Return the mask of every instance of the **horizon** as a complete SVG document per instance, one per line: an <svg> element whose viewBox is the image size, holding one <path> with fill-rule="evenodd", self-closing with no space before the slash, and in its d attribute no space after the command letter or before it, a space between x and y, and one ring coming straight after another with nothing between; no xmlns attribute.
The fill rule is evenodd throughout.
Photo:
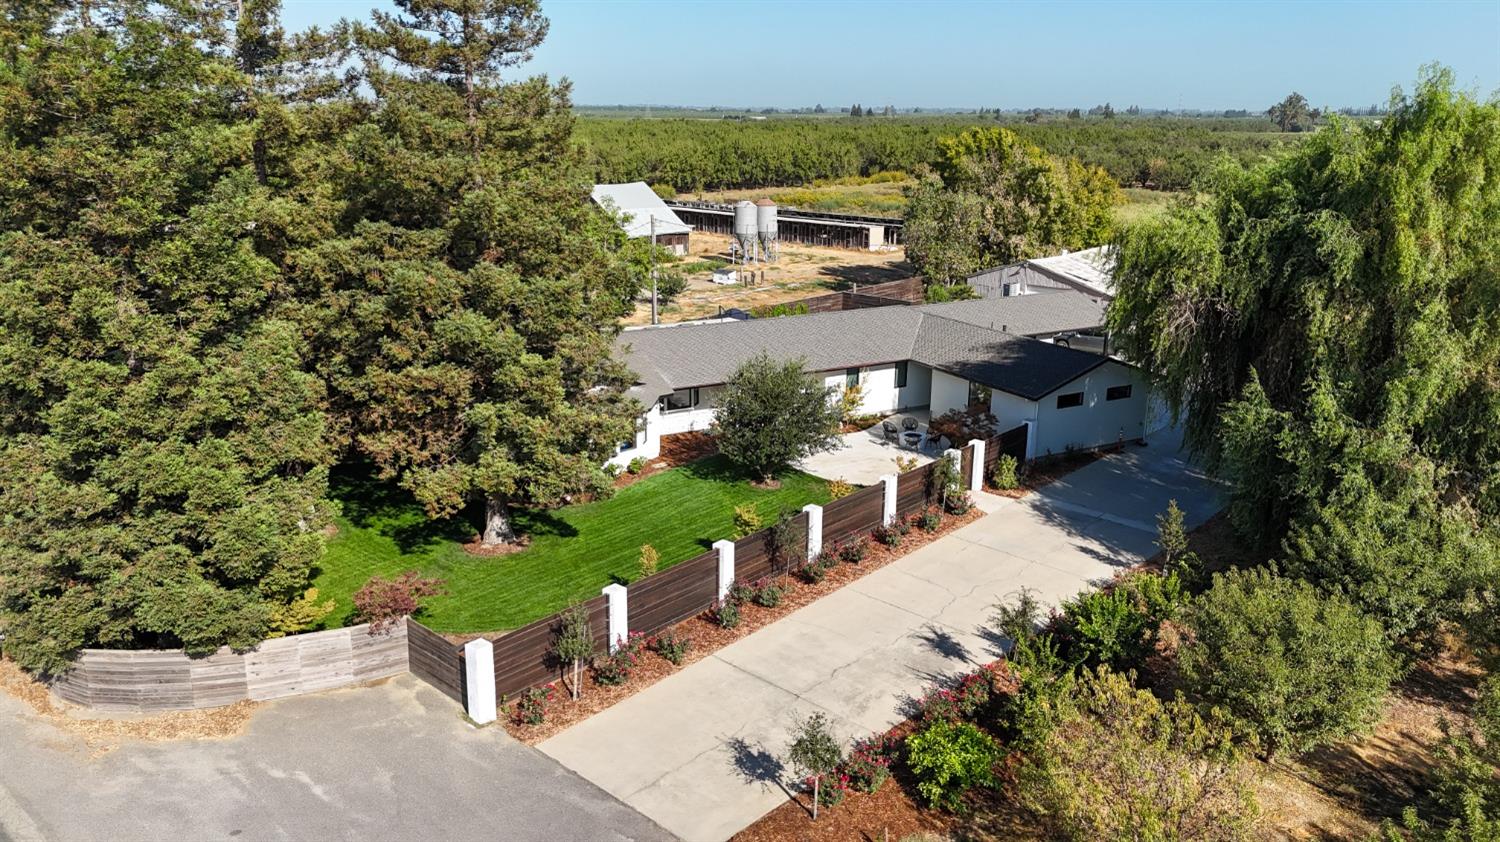
<svg viewBox="0 0 1500 842"><path fill-rule="evenodd" d="M1120 112L1133 105L1149 111L1218 112L1241 109L1256 115L1296 90L1316 108L1362 108L1386 105L1394 88L1410 91L1421 67L1435 62L1452 69L1458 86L1487 98L1500 91L1500 3L1463 0L1235 4L1151 2L986 3L955 0L925 4L920 15L911 15L912 5L890 1L721 4L663 0L552 0L541 7L552 23L547 39L517 74L569 78L580 108L793 109L822 105L832 113L850 106L969 110L1087 109L1107 102ZM284 21L289 30L367 17L371 8L393 11L392 0L304 0L285 4Z"/></svg>

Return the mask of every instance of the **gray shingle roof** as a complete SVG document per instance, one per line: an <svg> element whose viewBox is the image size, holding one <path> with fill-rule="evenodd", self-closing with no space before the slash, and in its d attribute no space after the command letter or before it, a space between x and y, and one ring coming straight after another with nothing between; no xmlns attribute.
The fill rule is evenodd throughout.
<svg viewBox="0 0 1500 842"><path fill-rule="evenodd" d="M895 306L819 314L705 324L658 327L624 332L617 341L625 360L640 380L631 393L648 404L672 390L725 383L739 366L762 351L781 358L803 357L810 372L912 360L1023 397L1036 400L1109 359L1016 335L1023 332L1048 333L1094 327L1102 322L1098 306L1079 293L1062 293L911 307ZM1010 327L1008 333L987 326L997 318ZM1030 299L1059 298L1056 303L1030 304Z"/></svg>
<svg viewBox="0 0 1500 842"><path fill-rule="evenodd" d="M991 298L918 306L921 311L966 323L1026 336L1040 336L1075 330L1089 330L1105 324L1105 304L1073 290L1057 290L1028 295Z"/></svg>

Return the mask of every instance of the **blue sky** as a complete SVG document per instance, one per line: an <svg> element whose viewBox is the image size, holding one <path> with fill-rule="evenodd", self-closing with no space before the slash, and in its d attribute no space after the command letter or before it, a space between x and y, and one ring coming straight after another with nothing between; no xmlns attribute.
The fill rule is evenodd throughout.
<svg viewBox="0 0 1500 842"><path fill-rule="evenodd" d="M1437 61L1452 67L1461 85L1488 94L1500 88L1500 0L1409 2L1000 2L773 0L737 2L658 0L543 0L552 27L547 41L524 71L572 78L576 103L846 107L851 104L974 108L1084 107L1108 101L1117 106L1261 110L1295 88L1320 107L1384 103L1395 84L1409 89L1421 64ZM390 8L390 0L284 0L289 28L365 16L372 7Z"/></svg>

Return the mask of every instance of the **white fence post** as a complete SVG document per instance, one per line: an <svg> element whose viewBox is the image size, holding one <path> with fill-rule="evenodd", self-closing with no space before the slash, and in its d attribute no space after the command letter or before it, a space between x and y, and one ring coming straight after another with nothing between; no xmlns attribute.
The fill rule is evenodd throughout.
<svg viewBox="0 0 1500 842"><path fill-rule="evenodd" d="M889 474L879 477L884 486L883 507L882 525L889 526L895 522L897 507L897 489L899 478L894 474Z"/></svg>
<svg viewBox="0 0 1500 842"><path fill-rule="evenodd" d="M1025 461L1028 462L1035 459L1037 450L1036 433L1036 425L1032 420L1028 419L1023 422L1026 428L1027 435L1025 453Z"/></svg>
<svg viewBox="0 0 1500 842"><path fill-rule="evenodd" d="M823 507L816 504L809 504L803 507L803 511L807 513L808 519L807 544L807 557L809 561L814 561L821 555L823 539Z"/></svg>
<svg viewBox="0 0 1500 842"><path fill-rule="evenodd" d="M735 545L733 541L725 539L716 541L711 545L718 554L718 595L721 602L727 599L735 574Z"/></svg>
<svg viewBox="0 0 1500 842"><path fill-rule="evenodd" d="M980 439L971 439L968 444L973 449L973 460L969 486L970 491L978 492L983 490L983 471L985 456L985 441Z"/></svg>
<svg viewBox="0 0 1500 842"><path fill-rule="evenodd" d="M496 707L497 697L494 670L493 644L483 637L468 641L464 646L466 689L466 710L470 719L479 724L486 724L496 720Z"/></svg>
<svg viewBox="0 0 1500 842"><path fill-rule="evenodd" d="M628 620L627 587L616 582L601 589L602 594L607 597L607 639L609 652L614 653L627 642L629 631Z"/></svg>

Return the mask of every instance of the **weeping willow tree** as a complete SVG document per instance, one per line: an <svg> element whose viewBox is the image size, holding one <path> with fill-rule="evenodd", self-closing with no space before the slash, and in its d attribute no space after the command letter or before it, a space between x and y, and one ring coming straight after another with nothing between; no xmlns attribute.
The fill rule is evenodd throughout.
<svg viewBox="0 0 1500 842"><path fill-rule="evenodd" d="M1196 198L1123 235L1110 325L1121 351L1158 374L1160 391L1185 423L1189 444L1234 482L1230 513L1239 532L1290 571L1350 595L1398 637L1411 639L1495 589L1500 474L1500 103L1455 90L1450 71L1430 67L1412 95L1394 94L1389 117L1375 124L1335 122L1284 157L1248 168L1227 164L1214 172Z"/></svg>

